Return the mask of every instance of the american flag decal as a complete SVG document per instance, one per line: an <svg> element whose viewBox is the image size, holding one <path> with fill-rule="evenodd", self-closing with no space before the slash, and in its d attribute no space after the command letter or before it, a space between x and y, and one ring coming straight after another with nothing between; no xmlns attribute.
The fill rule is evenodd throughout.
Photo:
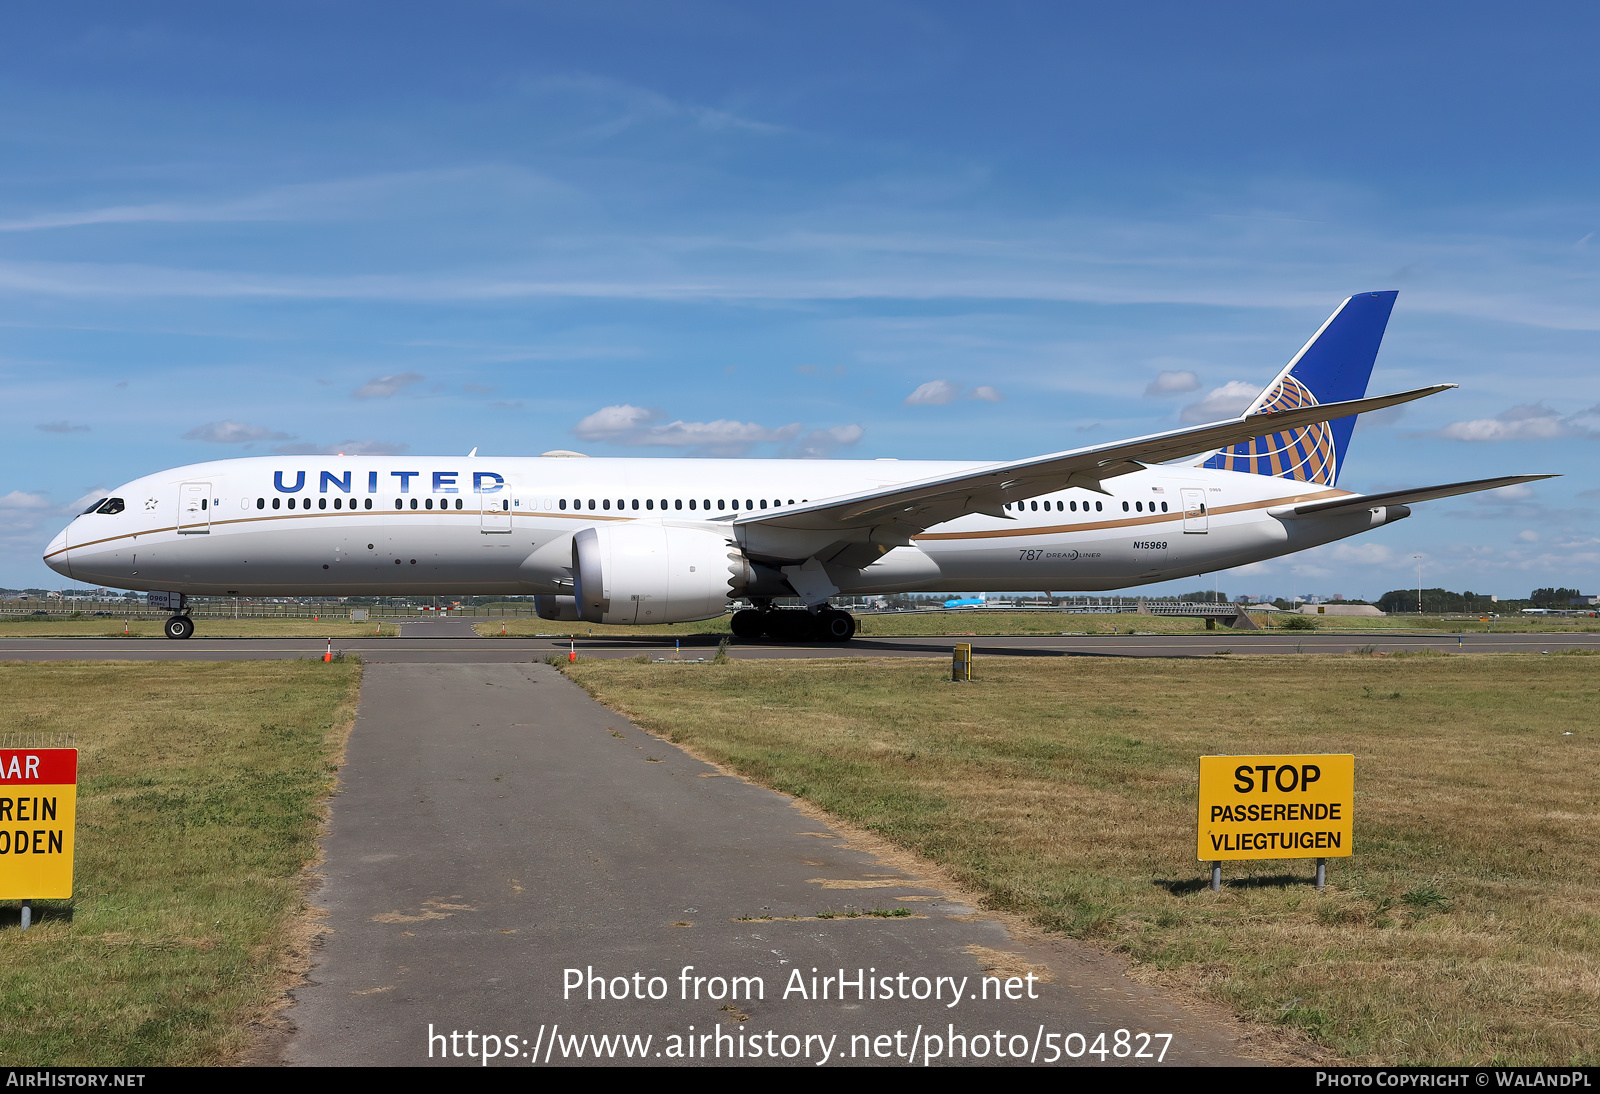
<svg viewBox="0 0 1600 1094"><path fill-rule="evenodd" d="M1223 449L1204 463L1207 468L1223 469L1332 485L1337 472L1334 440L1330 422L1318 422L1306 426L1261 437ZM1305 386L1291 376L1284 376L1256 412L1279 411L1317 405L1317 400Z"/></svg>

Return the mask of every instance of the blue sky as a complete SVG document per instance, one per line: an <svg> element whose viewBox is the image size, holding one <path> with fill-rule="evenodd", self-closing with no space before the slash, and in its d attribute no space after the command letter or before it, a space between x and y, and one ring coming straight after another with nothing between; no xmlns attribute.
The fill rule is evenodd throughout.
<svg viewBox="0 0 1600 1094"><path fill-rule="evenodd" d="M1219 578L1228 592L1376 594L1412 583L1420 552L1427 583L1516 597L1541 584L1599 589L1600 132L1596 8L1576 5L1343 5L1335 12L1284 5L506 4L65 4L11 12L0 48L0 373L11 423L0 444L0 585L60 585L37 555L79 499L99 487L190 461L287 449L530 454L565 447L596 455L1010 458L1171 427L1263 385L1345 295L1369 289L1401 290L1371 390L1453 381L1462 388L1358 429L1341 485L1373 490L1516 472L1563 472L1567 477L1499 494L1431 503L1394 528Z"/></svg>

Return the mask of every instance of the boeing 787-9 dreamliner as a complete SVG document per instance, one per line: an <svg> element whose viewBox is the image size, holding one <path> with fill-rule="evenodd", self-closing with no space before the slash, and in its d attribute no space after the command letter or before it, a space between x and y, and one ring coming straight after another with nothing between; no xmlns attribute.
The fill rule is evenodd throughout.
<svg viewBox="0 0 1600 1094"><path fill-rule="evenodd" d="M131 480L88 508L51 542L43 559L73 581L169 593L171 639L193 634L186 595L536 595L539 614L548 619L631 625L694 621L720 616L738 599L752 605L732 616L733 631L743 637L850 639L855 620L828 603L833 596L911 592L1062 590L1094 592L1163 581L1282 556L1365 532L1408 516L1413 503L1549 477L1513 476L1364 495L1337 488L1357 416L1447 390L1451 383L1369 398L1364 394L1396 295L1391 290L1347 298L1239 418L1009 462L604 458L550 452L540 457L257 457L195 464ZM773 610L783 598L798 598L804 609Z"/></svg>

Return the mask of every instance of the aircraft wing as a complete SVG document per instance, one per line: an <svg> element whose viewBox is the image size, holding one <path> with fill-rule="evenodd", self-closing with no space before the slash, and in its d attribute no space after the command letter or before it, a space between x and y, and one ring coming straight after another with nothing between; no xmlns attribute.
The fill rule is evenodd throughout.
<svg viewBox="0 0 1600 1094"><path fill-rule="evenodd" d="M1310 502L1268 510L1269 514L1284 519L1293 519L1334 514L1343 511L1363 510L1390 505L1401 505L1505 487L1558 476L1541 474L1512 476L1461 482L1430 487L1393 491L1372 495L1356 495L1320 502Z"/></svg>
<svg viewBox="0 0 1600 1094"><path fill-rule="evenodd" d="M1240 416L1235 419L1021 460L987 465L962 472L824 500L769 513L743 515L730 522L749 531L772 529L814 533L872 530L871 541L882 544L902 543L929 527L975 512L1005 518L1005 503L1075 486L1107 494L1102 481L1140 470L1144 465L1178 459L1276 432L1365 413L1419 399L1458 386L1444 383L1394 394Z"/></svg>

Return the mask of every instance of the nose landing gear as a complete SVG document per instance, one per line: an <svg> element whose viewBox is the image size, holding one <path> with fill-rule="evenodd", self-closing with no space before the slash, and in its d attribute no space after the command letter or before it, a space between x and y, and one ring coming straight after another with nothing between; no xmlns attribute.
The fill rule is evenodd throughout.
<svg viewBox="0 0 1600 1094"><path fill-rule="evenodd" d="M164 627L164 634L170 639L178 640L190 638L194 632L194 625L192 619L186 615L174 615L166 620Z"/></svg>

